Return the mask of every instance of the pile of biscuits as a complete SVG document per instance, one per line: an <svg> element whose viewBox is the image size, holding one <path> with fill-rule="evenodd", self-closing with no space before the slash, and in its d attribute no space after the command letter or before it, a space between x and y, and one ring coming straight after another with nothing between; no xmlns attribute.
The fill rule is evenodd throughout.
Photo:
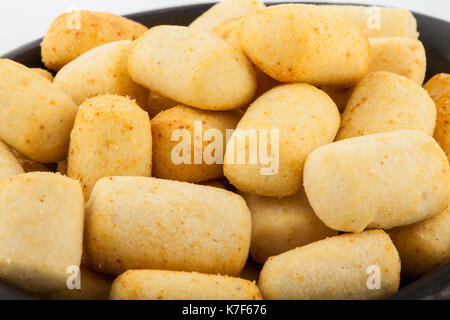
<svg viewBox="0 0 450 320"><path fill-rule="evenodd" d="M425 86L426 58L413 15L405 9L322 5L286 4L267 7L257 0L223 0L187 26L163 25L149 28L125 18L106 13L83 11L68 12L54 19L41 45L43 62L49 70L33 69L7 59L0 59L0 280L45 299L375 299L389 296L399 290L400 280L414 281L445 263L450 257L450 124L450 74L435 75Z"/></svg>

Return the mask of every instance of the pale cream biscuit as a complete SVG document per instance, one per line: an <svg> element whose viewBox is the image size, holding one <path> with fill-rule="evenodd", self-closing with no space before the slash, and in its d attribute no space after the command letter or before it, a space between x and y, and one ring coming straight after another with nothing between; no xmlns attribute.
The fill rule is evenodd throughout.
<svg viewBox="0 0 450 320"><path fill-rule="evenodd" d="M25 173L25 172L20 163L12 151L7 145L0 141L0 180L13 176Z"/></svg>
<svg viewBox="0 0 450 320"><path fill-rule="evenodd" d="M189 27L208 32L212 31L216 27L225 21L234 18L242 16L246 16L254 14L259 10L264 9L265 7L264 3L258 0L223 0L216 4L209 9L193 21L189 26Z"/></svg>
<svg viewBox="0 0 450 320"><path fill-rule="evenodd" d="M36 72L51 82L53 82L54 78L52 74L48 71L44 69L40 68L32 68L30 69Z"/></svg>
<svg viewBox="0 0 450 320"><path fill-rule="evenodd" d="M358 300L383 298L392 294L398 290L400 282L400 261L398 252L388 235L379 229L356 234L346 234L319 241L287 252L269 259L265 264L261 272L258 284L264 298L270 300L331 300L354 299Z"/></svg>
<svg viewBox="0 0 450 320"><path fill-rule="evenodd" d="M402 276L406 279L414 280L429 273L447 261L450 257L450 208L446 211L427 220L410 225L393 229L388 232L399 252L402 264Z"/></svg>
<svg viewBox="0 0 450 320"><path fill-rule="evenodd" d="M378 133L405 130L418 130L432 136L436 125L436 108L435 104L426 91L420 86L408 78L384 71L379 71L368 75L361 80L353 91L342 116L341 127L335 139L339 140Z"/></svg>
<svg viewBox="0 0 450 320"><path fill-rule="evenodd" d="M282 197L294 194L301 189L303 164L308 154L318 147L329 143L334 140L340 121L340 117L337 107L329 97L322 91L308 84L286 84L270 90L253 102L239 123L227 146L224 168L224 172L230 183L243 192L265 196ZM266 160L260 156L265 153L269 156L269 163L265 165ZM245 155L245 161L239 161L240 155ZM242 144L246 148L238 147Z"/></svg>
<svg viewBox="0 0 450 320"><path fill-rule="evenodd" d="M245 265L249 252L251 232L251 216L244 200L234 193L218 188L153 178L133 177L108 177L98 181L86 206L86 214L85 251L89 265L98 271L116 275L131 269L156 269L182 271L191 271L238 276Z"/></svg>
<svg viewBox="0 0 450 320"><path fill-rule="evenodd" d="M133 82L127 72L128 54L132 45L132 41L126 40L101 45L88 51L66 65L57 73L54 80L54 84L69 95L78 106L86 100L99 95L110 94L115 94L125 96L135 100L142 108L146 108L148 101L148 90Z"/></svg>
<svg viewBox="0 0 450 320"><path fill-rule="evenodd" d="M41 51L42 59L47 68L57 71L65 65L89 50L95 47L111 42L122 40L135 40L148 29L143 25L128 19L108 13L79 10L65 13L57 17L51 24L41 44Z"/></svg>
<svg viewBox="0 0 450 320"><path fill-rule="evenodd" d="M252 231L251 254L253 259L263 265L268 258L296 248L325 238L331 236L336 236L338 232L327 227L315 214L310 206L303 188L296 194L282 199L265 197L248 194L242 194L252 215Z"/></svg>
<svg viewBox="0 0 450 320"><path fill-rule="evenodd" d="M418 40L405 37L391 37L389 38L377 38L369 39L371 55L371 61L368 73L379 71L386 71L407 77L418 84L422 86L426 71L426 59L425 50L422 43ZM320 89L324 91L331 97L338 107L341 113L343 112L353 91L354 87L345 88L321 86Z"/></svg>
<svg viewBox="0 0 450 320"><path fill-rule="evenodd" d="M388 38L381 38L369 39L371 54L371 61L369 71L369 73L380 71L386 71L407 77L416 83L421 86L425 78L426 68L426 58L425 49L421 41L405 37L392 37Z"/></svg>
<svg viewBox="0 0 450 320"><path fill-rule="evenodd" d="M77 181L52 173L35 172L15 176L0 181L0 277L3 281L30 292L37 293L47 293L65 289L70 272L70 267L78 268L81 261L83 234L84 212L84 205L81 187Z"/></svg>
<svg viewBox="0 0 450 320"><path fill-rule="evenodd" d="M77 106L67 94L36 72L20 64L7 59L0 59L0 120L2 124L0 128L0 139L29 159L37 162L46 163L58 162L66 157L69 143L69 138L77 111Z"/></svg>
<svg viewBox="0 0 450 320"><path fill-rule="evenodd" d="M242 51L240 40L240 33L242 25L245 20L245 17L239 17L237 18L233 18L225 21L221 24L213 29L212 33L217 36L220 37L237 49ZM272 78L267 75L262 71L255 66L253 66L257 84L257 88L253 99L257 98L267 91L280 84L281 83Z"/></svg>
<svg viewBox="0 0 450 320"><path fill-rule="evenodd" d="M427 219L444 211L448 207L450 196L450 168L445 154L433 138L419 131L396 131L343 140L317 149L309 155L304 167L304 186L309 201L317 216L329 227L336 230L350 232L360 232L367 228L376 228L389 229L394 227L407 225Z"/></svg>
<svg viewBox="0 0 450 320"><path fill-rule="evenodd" d="M208 33L187 27L162 25L150 29L133 44L128 61L128 71L132 79L139 84L164 96L180 103L207 110L230 110L246 105L252 98L256 89L256 80L251 63L242 52L234 48L225 41Z"/></svg>
<svg viewBox="0 0 450 320"><path fill-rule="evenodd" d="M369 38L402 37L408 37L414 39L418 39L419 35L417 31L417 21L411 12L406 9L402 8L379 7L375 6L368 7L364 6L348 5L327 5L323 6L333 14L341 14L346 17L355 21L364 31Z"/></svg>

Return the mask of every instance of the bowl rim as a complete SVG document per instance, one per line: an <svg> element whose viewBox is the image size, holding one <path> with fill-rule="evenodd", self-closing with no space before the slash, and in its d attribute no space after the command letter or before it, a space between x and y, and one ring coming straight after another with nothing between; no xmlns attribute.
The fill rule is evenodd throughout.
<svg viewBox="0 0 450 320"><path fill-rule="evenodd" d="M155 15L170 14L174 11L186 10L187 11L192 11L196 9L201 10L206 10L219 2L206 2L204 3L186 5L181 5L142 11L120 15L129 19L134 20L147 16L150 14ZM1 55L0 58L7 58L11 56L16 56L24 53L37 46L39 46L43 39L43 37L26 43ZM301 4L324 5L343 5L368 7L375 6L368 4L348 3L342 4L330 2L305 2L292 0L294 1L272 2L262 1L268 6L297 3ZM442 19L425 14L410 10L409 10L415 17L419 16L420 17L429 18L443 24L450 24L449 22ZM374 5L377 7L391 7L386 5Z"/></svg>

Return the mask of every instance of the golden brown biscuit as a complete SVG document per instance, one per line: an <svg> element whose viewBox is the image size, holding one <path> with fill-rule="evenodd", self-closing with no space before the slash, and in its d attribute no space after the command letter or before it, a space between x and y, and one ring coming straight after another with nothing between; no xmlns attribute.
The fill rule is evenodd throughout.
<svg viewBox="0 0 450 320"><path fill-rule="evenodd" d="M95 47L111 42L122 40L135 40L148 29L143 25L128 19L108 13L79 10L62 14L55 19L51 24L41 44L41 49L42 59L47 68L57 71L65 65L89 50Z"/></svg>
<svg viewBox="0 0 450 320"><path fill-rule="evenodd" d="M436 75L429 80L424 86L424 87L430 95L433 100L437 101L441 95L446 93L450 91L450 74L441 73Z"/></svg>
<svg viewBox="0 0 450 320"><path fill-rule="evenodd" d="M441 147L445 152L448 158L450 157L450 129L449 125L450 121L450 88L447 92L439 96L439 97L436 101L437 116L436 127L434 133L434 137Z"/></svg>
<svg viewBox="0 0 450 320"><path fill-rule="evenodd" d="M366 74L369 67L370 59L369 43L361 28L351 19L332 13L318 6L298 4L284 4L270 7L246 18L242 27L240 37L242 49L256 66L271 77L281 82L303 82L315 85L322 85L348 87L356 83Z"/></svg>
<svg viewBox="0 0 450 320"><path fill-rule="evenodd" d="M429 94L434 101L436 105L437 112L437 116L436 127L434 133L434 137L446 153L448 158L450 155L450 131L448 130L448 126L450 119L450 74L441 73L436 75L429 80L424 86L424 88Z"/></svg>
<svg viewBox="0 0 450 320"><path fill-rule="evenodd" d="M162 112L152 119L153 155L153 175L158 178L190 182L197 183L223 177L223 155L225 151L226 143L225 138L227 129L233 130L239 121L240 113L233 111L219 112L200 110L180 105ZM175 150L178 150L176 155L174 155ZM181 146L180 151L177 146Z"/></svg>
<svg viewBox="0 0 450 320"><path fill-rule="evenodd" d="M89 99L82 104L76 118L71 137L68 160L67 176L80 181L86 201L88 200L96 181L103 177L112 176L150 176L152 165L152 142L150 121L148 115L133 101L125 97L114 95L104 95Z"/></svg>
<svg viewBox="0 0 450 320"><path fill-rule="evenodd" d="M241 29L246 17L241 15L240 17L235 17L228 19L224 21L219 25L214 28L211 32L212 34L225 40L231 45L237 49L242 50L240 39L240 35Z"/></svg>
<svg viewBox="0 0 450 320"><path fill-rule="evenodd" d="M52 74L48 71L44 69L40 68L32 68L30 69L38 73L42 76L44 77L51 82L53 82L54 78Z"/></svg>
<svg viewBox="0 0 450 320"><path fill-rule="evenodd" d="M110 299L115 300L261 300L261 294L257 286L253 283L249 281L237 278L218 275L211 275L192 272L193 273L184 272L153 270L131 270L122 274L113 282Z"/></svg>

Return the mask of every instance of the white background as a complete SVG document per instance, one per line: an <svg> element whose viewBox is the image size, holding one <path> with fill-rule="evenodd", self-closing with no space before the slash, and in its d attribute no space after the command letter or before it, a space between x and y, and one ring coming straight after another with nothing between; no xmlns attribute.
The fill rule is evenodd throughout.
<svg viewBox="0 0 450 320"><path fill-rule="evenodd" d="M43 36L52 20L58 15L74 7L81 9L101 11L106 11L117 14L124 14L160 8L207 2L214 2L214 0L207 1L197 0L79 0L0 0L0 55L12 50L21 45ZM376 4L398 7L403 7L418 12L441 18L450 22L450 0L351 0L347 1L343 0L327 0L330 2ZM327 1L320 1L308 0L308 2L327 2ZM269 1L275 2L278 0L270 0Z"/></svg>

